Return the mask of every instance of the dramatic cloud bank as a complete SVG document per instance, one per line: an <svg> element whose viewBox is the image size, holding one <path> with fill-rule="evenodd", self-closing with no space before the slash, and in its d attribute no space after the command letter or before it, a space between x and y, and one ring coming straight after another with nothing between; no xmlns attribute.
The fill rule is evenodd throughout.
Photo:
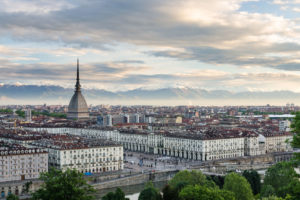
<svg viewBox="0 0 300 200"><path fill-rule="evenodd" d="M84 88L104 89L112 91L125 91L139 88L150 89L184 87L212 90L224 89L235 92L250 91L264 91L287 90L300 92L300 1L294 0L290 1L270 0L263 1L239 0L213 0L207 1L183 0L130 0L126 1L120 0L48 0L38 1L16 0L18 1L0 0L0 82L4 84L12 84L57 85L70 88L74 85L76 58L79 57L81 62L82 84Z"/></svg>

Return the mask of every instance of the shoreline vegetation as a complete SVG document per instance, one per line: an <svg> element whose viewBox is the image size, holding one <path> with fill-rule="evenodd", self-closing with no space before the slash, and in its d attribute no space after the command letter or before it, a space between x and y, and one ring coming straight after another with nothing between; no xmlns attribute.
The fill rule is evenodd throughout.
<svg viewBox="0 0 300 200"><path fill-rule="evenodd" d="M32 110L31 113L32 111L32 116L45 116L59 118L67 118L67 114L63 113L59 113L53 112L52 113L47 111L38 111ZM0 109L0 114L13 114L13 110L9 109ZM16 110L15 114L16 113L19 117L25 118L25 111L21 110Z"/></svg>

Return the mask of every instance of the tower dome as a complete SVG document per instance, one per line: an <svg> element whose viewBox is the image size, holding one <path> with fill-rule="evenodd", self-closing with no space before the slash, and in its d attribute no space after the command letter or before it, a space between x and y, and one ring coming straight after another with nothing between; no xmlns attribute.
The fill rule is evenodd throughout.
<svg viewBox="0 0 300 200"><path fill-rule="evenodd" d="M81 88L79 76L79 61L77 58L77 77L76 82L74 95L72 97L68 107L68 112L67 117L70 119L74 119L81 120L88 119L89 117L88 107L84 97L81 92Z"/></svg>

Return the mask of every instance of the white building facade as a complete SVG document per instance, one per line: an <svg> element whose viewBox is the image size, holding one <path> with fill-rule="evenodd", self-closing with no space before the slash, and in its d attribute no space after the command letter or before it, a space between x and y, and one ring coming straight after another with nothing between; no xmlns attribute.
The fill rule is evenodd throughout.
<svg viewBox="0 0 300 200"><path fill-rule="evenodd" d="M69 168L72 169L76 169L83 173L87 172L94 173L99 173L109 171L115 171L123 169L123 145L112 144L106 143L93 145L81 146L72 145L72 146L61 144L53 144L48 140L42 140L34 143L34 145L38 146L46 150L49 154L49 167L55 167L64 171Z"/></svg>
<svg viewBox="0 0 300 200"><path fill-rule="evenodd" d="M41 172L48 172L48 153L40 149L32 148L17 147L11 148L6 148L0 147L0 182L13 181L25 180L30 179L35 179L39 178ZM19 145L14 145L17 146Z"/></svg>
<svg viewBox="0 0 300 200"><path fill-rule="evenodd" d="M280 152L291 151L292 151L292 148L290 143L293 138L292 134L288 133L283 133L281 134L274 134L276 135L270 134L266 134L262 135L265 137L265 149L266 153Z"/></svg>
<svg viewBox="0 0 300 200"><path fill-rule="evenodd" d="M242 133L233 135L219 134L223 137L211 137L211 138L196 136L196 137L189 133L178 135L174 134L152 133L130 132L108 131L96 129L59 128L31 128L31 130L38 131L48 131L49 133L62 134L68 133L91 138L99 138L116 142L122 145L126 150L144 152L146 153L162 155L202 161L232 158L244 156L254 156L273 152L292 151L291 146L283 141L292 136L288 135L285 137L274 137L277 139L266 138L266 142L259 142L259 134L244 134Z"/></svg>

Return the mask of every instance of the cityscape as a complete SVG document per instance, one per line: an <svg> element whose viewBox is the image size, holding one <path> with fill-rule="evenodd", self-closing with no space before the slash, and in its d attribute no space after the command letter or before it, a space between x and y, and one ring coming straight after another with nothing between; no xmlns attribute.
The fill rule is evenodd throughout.
<svg viewBox="0 0 300 200"><path fill-rule="evenodd" d="M190 0L184 1L119 1L19 0L14 3L0 0L1 29L0 36L0 200L219 200L300 200L300 92L299 87L300 73L299 56L300 48L299 32L300 2L275 0L265 1L225 1L214 0L210 2Z"/></svg>

